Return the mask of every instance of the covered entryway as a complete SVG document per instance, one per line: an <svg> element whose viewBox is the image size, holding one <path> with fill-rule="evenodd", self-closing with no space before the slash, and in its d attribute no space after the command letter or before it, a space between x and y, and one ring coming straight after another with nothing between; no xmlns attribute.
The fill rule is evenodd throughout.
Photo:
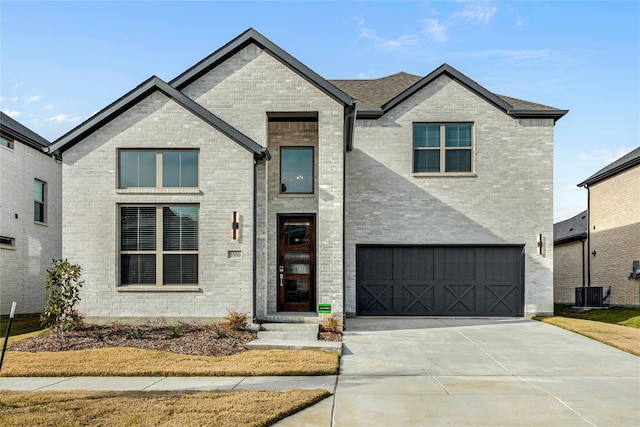
<svg viewBox="0 0 640 427"><path fill-rule="evenodd" d="M505 317L524 316L524 246L376 246L358 245L356 251L357 315L464 316L501 316Z"/></svg>

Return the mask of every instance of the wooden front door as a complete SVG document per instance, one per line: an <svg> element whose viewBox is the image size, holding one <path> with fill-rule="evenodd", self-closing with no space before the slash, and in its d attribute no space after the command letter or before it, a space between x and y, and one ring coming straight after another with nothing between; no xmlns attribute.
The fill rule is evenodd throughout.
<svg viewBox="0 0 640 427"><path fill-rule="evenodd" d="M313 216L279 216L279 223L278 303L278 311L315 311L315 229Z"/></svg>

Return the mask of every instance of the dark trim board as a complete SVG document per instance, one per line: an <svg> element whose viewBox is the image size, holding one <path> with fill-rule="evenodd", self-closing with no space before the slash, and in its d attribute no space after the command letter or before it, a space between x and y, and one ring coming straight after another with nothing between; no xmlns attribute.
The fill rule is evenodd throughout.
<svg viewBox="0 0 640 427"><path fill-rule="evenodd" d="M474 316L519 317L524 316L524 246L520 245L356 245L356 315L361 316Z"/></svg>

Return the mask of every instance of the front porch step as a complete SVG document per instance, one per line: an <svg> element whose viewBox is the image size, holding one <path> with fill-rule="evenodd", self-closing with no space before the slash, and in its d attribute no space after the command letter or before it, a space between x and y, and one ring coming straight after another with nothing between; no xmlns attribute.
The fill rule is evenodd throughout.
<svg viewBox="0 0 640 427"><path fill-rule="evenodd" d="M261 331L258 332L258 339L284 340L307 341L317 341L319 326L318 324L311 324L297 323L293 324L285 323L266 323L261 326Z"/></svg>
<svg viewBox="0 0 640 427"><path fill-rule="evenodd" d="M304 349L322 351L338 354L342 354L342 343L328 342L318 341L319 326L318 323L313 324L307 323L263 323L258 334L258 338L245 346L250 349Z"/></svg>

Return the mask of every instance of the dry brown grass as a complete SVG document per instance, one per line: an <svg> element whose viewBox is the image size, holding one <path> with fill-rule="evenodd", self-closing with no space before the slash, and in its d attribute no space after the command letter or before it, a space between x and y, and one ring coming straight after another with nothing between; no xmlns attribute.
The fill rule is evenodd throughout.
<svg viewBox="0 0 640 427"><path fill-rule="evenodd" d="M11 351L6 353L2 369L2 376L185 376L258 376L281 375L332 375L338 373L339 359L337 355L319 351L303 350L253 350L229 356L218 357L206 356L192 356L159 351L123 347L89 350L32 353Z"/></svg>
<svg viewBox="0 0 640 427"><path fill-rule="evenodd" d="M640 329L619 325L579 319L555 316L551 317L541 318L540 320L546 323L554 325L582 335L612 346L629 353L640 356Z"/></svg>
<svg viewBox="0 0 640 427"><path fill-rule="evenodd" d="M202 426L207 425L224 426L267 426L323 399L330 395L326 390L300 390L281 391L177 392L0 392L0 426L82 426L89 425L112 426Z"/></svg>

